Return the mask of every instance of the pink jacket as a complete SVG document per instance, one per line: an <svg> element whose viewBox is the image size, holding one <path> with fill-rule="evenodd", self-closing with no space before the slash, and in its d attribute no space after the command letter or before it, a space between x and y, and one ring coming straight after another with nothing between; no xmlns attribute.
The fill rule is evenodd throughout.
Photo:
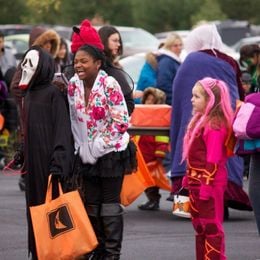
<svg viewBox="0 0 260 260"><path fill-rule="evenodd" d="M227 184L227 171L226 167L227 155L227 150L225 144L228 134L227 129L223 127L219 129L213 129L208 126L202 130L200 135L196 138L194 140L191 146L188 156L188 166L187 177L183 182L183 184L188 186L193 185L200 186L201 191L200 193L202 199L208 199L214 186Z"/></svg>

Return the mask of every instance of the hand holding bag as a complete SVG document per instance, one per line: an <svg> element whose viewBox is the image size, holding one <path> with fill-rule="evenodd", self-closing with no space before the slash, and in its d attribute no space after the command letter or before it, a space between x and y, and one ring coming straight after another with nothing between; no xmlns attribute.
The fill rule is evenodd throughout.
<svg viewBox="0 0 260 260"><path fill-rule="evenodd" d="M48 185L46 196L45 203L40 205L30 207L30 211L31 215L36 244L38 259L43 260L55 259L70 260L75 259L79 256L92 251L98 244L95 234L88 217L80 196L77 190L65 193L63 193L60 182L58 182L59 190L59 195L57 199L52 200L52 185L51 176L49 176Z"/></svg>

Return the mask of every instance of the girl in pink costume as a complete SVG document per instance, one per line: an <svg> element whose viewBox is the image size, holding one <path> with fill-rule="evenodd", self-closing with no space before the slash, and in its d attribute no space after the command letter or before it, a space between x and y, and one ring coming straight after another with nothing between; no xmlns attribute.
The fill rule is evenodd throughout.
<svg viewBox="0 0 260 260"><path fill-rule="evenodd" d="M196 260L221 260L226 259L225 253L224 232L223 225L224 193L227 183L227 175L226 162L228 157L226 144L229 136L233 116L228 89L223 81L207 77L197 82L192 90L192 96L193 116L188 126L184 139L183 156L183 160L187 160L188 169L185 177L183 180L183 186L188 187L191 206L192 223L196 233Z"/></svg>

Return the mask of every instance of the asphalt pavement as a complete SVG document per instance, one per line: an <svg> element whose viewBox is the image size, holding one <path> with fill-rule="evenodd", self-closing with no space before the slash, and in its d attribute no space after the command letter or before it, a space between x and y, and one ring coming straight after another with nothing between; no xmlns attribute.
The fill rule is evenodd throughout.
<svg viewBox="0 0 260 260"><path fill-rule="evenodd" d="M131 205L126 208L124 237L121 260L195 260L194 237L194 232L190 220L173 216L171 212L172 203L165 200L169 193L163 191L161 201L160 210L154 212L141 211L137 209L137 205L145 200L144 194ZM25 204L24 193L20 191L17 184L19 176L6 176L0 173L0 260L27 260L27 233L25 211ZM226 237L226 255L229 260L260 260L260 238L257 232L254 217L252 212L244 211L231 210L229 220L225 221L224 225ZM247 181L245 181L245 190L247 186Z"/></svg>

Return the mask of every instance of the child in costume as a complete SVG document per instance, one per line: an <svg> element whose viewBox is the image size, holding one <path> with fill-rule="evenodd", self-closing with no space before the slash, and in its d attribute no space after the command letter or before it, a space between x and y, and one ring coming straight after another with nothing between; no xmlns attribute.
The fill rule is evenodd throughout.
<svg viewBox="0 0 260 260"><path fill-rule="evenodd" d="M196 260L211 259L226 259L225 252L224 234L223 225L224 193L227 183L227 175L226 162L228 157L226 144L228 139L233 117L229 94L226 84L223 81L207 77L197 82L192 89L192 96L193 116L188 126L184 137L183 154L183 159L187 160L188 169L185 177L183 180L183 186L188 188L191 206L192 223L196 233Z"/></svg>
<svg viewBox="0 0 260 260"><path fill-rule="evenodd" d="M138 144L143 156L146 163L154 161L162 161L165 157L167 150L168 152L169 140L169 136L153 136L145 135L140 137ZM145 193L148 199L145 203L138 205L139 210L159 210L159 203L161 196L159 192L159 187L155 186L154 187L150 187L145 190ZM165 104L166 98L165 94L162 90L153 87L149 87L144 90L142 101L143 104Z"/></svg>

